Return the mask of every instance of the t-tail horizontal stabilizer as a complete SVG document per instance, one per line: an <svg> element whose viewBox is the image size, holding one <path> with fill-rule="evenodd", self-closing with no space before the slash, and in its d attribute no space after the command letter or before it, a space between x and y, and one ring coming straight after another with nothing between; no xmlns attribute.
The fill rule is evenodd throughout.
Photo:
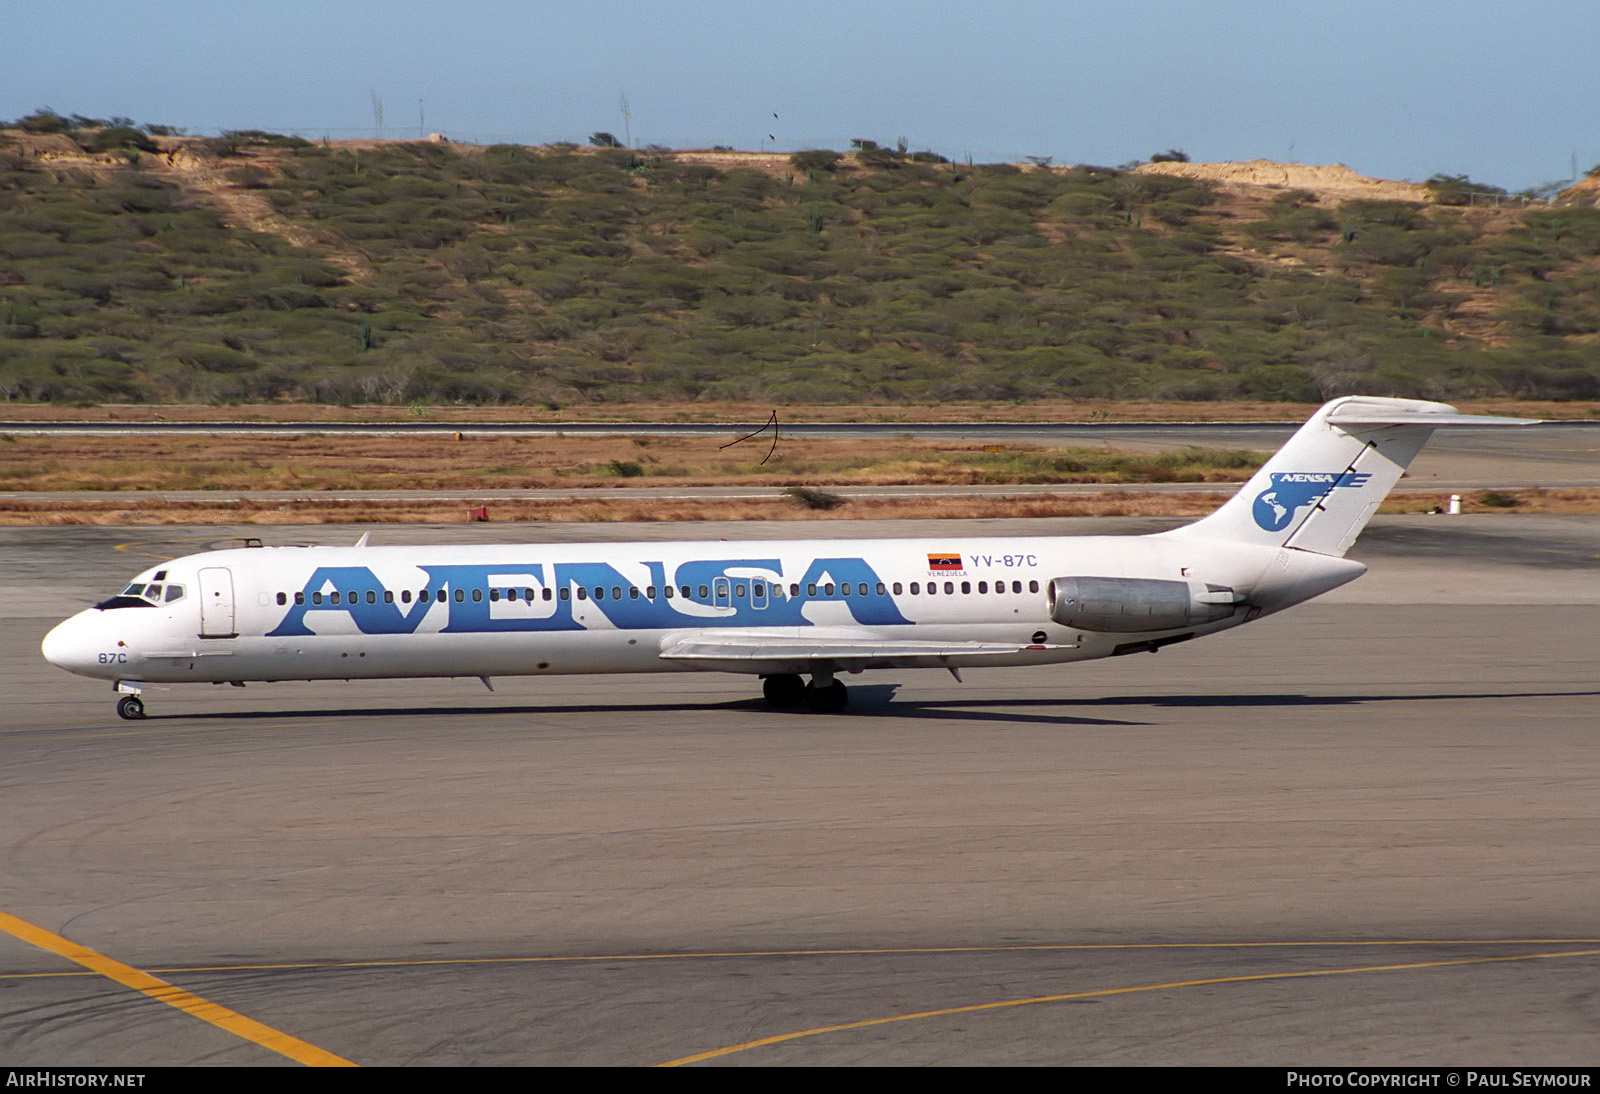
<svg viewBox="0 0 1600 1094"><path fill-rule="evenodd" d="M1322 406L1234 497L1207 518L1164 535L1174 538L1201 538L1276 547L1289 547L1335 557L1343 555L1437 427L1531 425L1538 420L1461 414L1447 403L1358 396L1334 400Z"/></svg>

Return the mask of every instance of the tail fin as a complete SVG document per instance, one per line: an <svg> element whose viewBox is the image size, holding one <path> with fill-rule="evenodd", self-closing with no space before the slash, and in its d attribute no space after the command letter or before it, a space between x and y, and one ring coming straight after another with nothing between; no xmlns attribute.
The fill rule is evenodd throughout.
<svg viewBox="0 0 1600 1094"><path fill-rule="evenodd" d="M1354 396L1335 400L1322 406L1234 497L1206 518L1165 535L1177 538L1204 538L1278 547L1289 547L1330 556L1342 557L1435 429L1444 426L1487 426L1532 424L1533 420L1464 415L1448 404L1424 401Z"/></svg>

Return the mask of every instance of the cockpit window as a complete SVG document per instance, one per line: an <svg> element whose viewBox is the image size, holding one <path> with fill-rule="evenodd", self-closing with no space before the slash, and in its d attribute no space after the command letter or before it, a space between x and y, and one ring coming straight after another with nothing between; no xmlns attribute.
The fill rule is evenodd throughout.
<svg viewBox="0 0 1600 1094"><path fill-rule="evenodd" d="M152 607L156 605L140 596L117 595L95 605L96 609L103 610L137 607Z"/></svg>
<svg viewBox="0 0 1600 1094"><path fill-rule="evenodd" d="M135 607L154 607L164 602L169 604L183 598L185 591L184 586L173 584L166 585L158 584L132 583L119 594L96 605L101 610Z"/></svg>

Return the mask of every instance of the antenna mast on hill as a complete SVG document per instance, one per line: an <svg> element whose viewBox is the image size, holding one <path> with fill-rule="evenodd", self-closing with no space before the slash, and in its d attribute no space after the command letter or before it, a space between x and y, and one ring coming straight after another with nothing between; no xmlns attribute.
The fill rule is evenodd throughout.
<svg viewBox="0 0 1600 1094"><path fill-rule="evenodd" d="M377 139L383 139L383 106L382 101L376 94L375 90L369 90L371 99Z"/></svg>
<svg viewBox="0 0 1600 1094"><path fill-rule="evenodd" d="M627 94L625 92L621 94L620 107L624 125L625 135L624 140L627 147L632 148L631 135L631 128L630 124L631 116Z"/></svg>

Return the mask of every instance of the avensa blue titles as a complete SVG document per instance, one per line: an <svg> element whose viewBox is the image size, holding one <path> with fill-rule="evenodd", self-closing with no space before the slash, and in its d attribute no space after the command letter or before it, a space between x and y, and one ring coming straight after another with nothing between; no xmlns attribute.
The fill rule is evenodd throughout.
<svg viewBox="0 0 1600 1094"><path fill-rule="evenodd" d="M879 577L862 558L814 559L799 582L803 594L815 584L817 595L772 595L783 582L781 561L774 559L696 560L679 565L669 580L662 562L642 562L658 595L649 599L632 580L607 563L583 562L419 565L429 597L408 604L385 599L385 592L396 593L395 586L382 583L369 568L357 566L317 567L271 636L312 635L304 620L310 612L343 612L366 634L413 634L430 611L443 605L448 617L443 633L572 630L586 629L573 613L599 612L617 629L659 629L688 626L808 626L801 609L807 601L830 600L845 603L856 622L867 625L910 624L887 595L875 595ZM486 589L536 588L538 615L515 614L508 603L489 599ZM661 594L666 585L709 590L708 597L669 598ZM579 590L605 589L606 599L578 599ZM843 595L840 589L848 582L855 593L864 582L873 595ZM567 591L568 599L542 600L544 588ZM765 598L754 595L757 581L767 586ZM688 603L703 608L694 614L679 609ZM709 604L716 614L701 614Z"/></svg>

